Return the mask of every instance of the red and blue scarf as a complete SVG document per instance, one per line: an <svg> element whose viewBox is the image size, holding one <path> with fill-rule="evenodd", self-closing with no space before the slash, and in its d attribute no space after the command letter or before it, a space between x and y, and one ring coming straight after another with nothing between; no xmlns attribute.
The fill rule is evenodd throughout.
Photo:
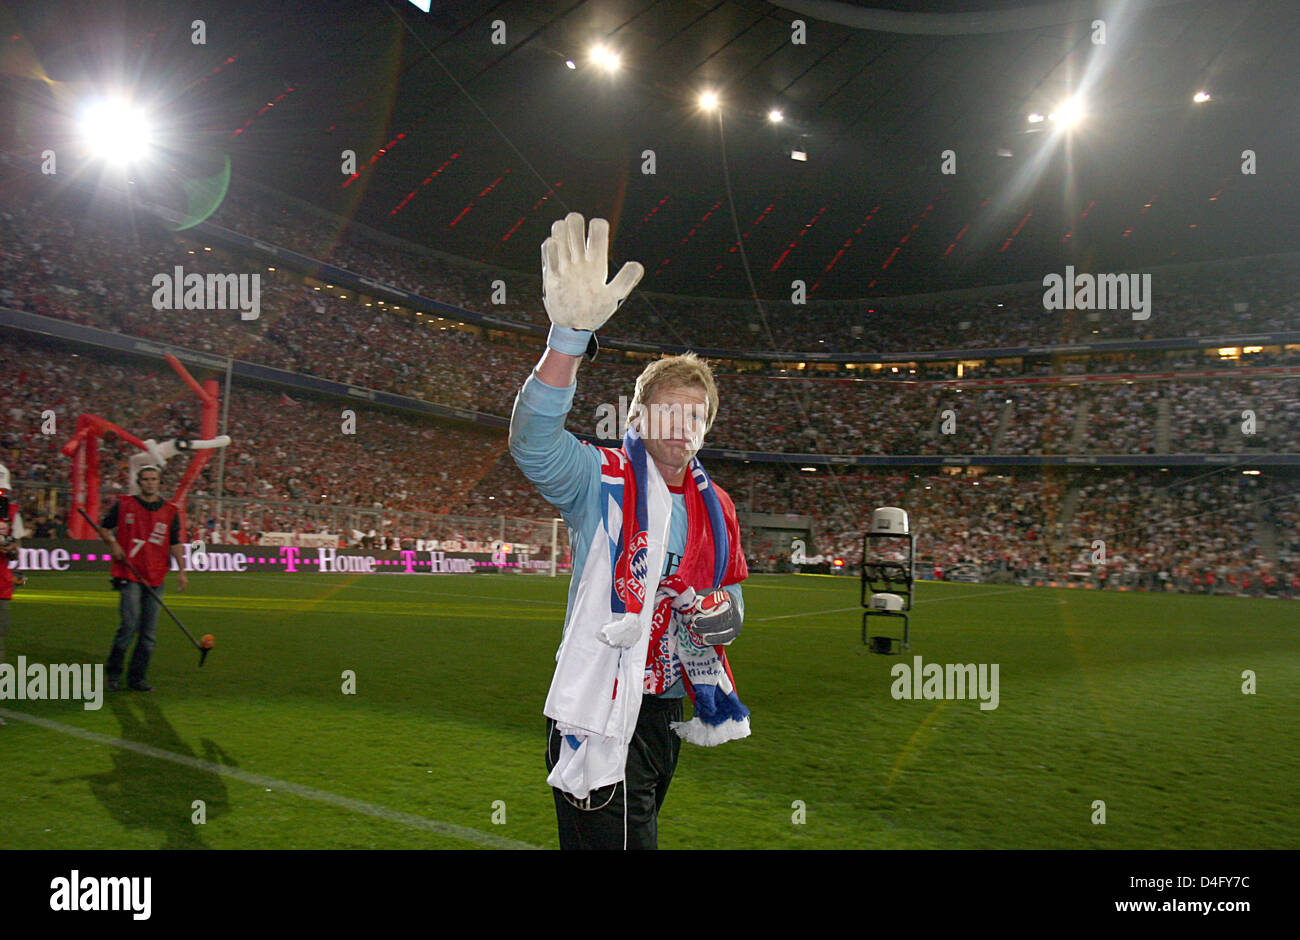
<svg viewBox="0 0 1300 940"><path fill-rule="evenodd" d="M716 723L749 715L735 696L734 681L723 647L703 647L671 605L674 598L688 587L703 596L725 585L738 584L748 576L734 505L724 490L713 484L697 456L689 464L689 485L684 487L687 516L687 543L677 572L658 580L652 631L645 667L645 694L661 694L682 677L700 718ZM602 461L602 506L609 538L612 578L610 605L613 614L640 614L647 599L648 567L647 455L643 440L630 430L625 436L622 449L600 448ZM622 527L610 525L610 513L617 507L622 513ZM621 539L615 540L613 531L621 531Z"/></svg>

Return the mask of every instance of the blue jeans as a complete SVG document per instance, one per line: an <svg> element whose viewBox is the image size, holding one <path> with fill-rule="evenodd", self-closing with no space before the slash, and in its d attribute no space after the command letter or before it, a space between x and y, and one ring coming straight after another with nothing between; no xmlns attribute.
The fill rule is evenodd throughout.
<svg viewBox="0 0 1300 940"><path fill-rule="evenodd" d="M115 680L121 676L125 657L132 638L138 632L139 636L129 666L128 683L135 684L144 681L156 639L156 624L160 605L139 582L127 581L120 591L120 625L114 637L112 650L105 666L105 678ZM155 596L162 597L164 589L161 585L152 589Z"/></svg>

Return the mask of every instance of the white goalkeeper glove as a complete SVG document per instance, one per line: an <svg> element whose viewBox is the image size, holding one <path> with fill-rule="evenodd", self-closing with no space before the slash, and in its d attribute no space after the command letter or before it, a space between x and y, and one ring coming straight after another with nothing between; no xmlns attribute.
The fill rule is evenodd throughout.
<svg viewBox="0 0 1300 940"><path fill-rule="evenodd" d="M638 262L626 262L613 280L607 283L609 225L605 219L592 218L588 235L584 242L584 218L574 211L552 225L552 234L542 244L543 301L552 325L569 330L595 332L612 316L643 276L645 268ZM562 352L579 355L585 350L588 338L567 335L569 349L550 343ZM552 340L563 330L552 330ZM580 341L583 349L575 349Z"/></svg>

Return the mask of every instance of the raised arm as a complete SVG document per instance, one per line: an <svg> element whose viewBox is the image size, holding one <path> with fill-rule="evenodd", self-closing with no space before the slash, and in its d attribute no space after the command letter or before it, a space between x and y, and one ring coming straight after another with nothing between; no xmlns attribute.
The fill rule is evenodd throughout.
<svg viewBox="0 0 1300 940"><path fill-rule="evenodd" d="M587 489L598 474L599 457L595 450L584 446L564 426L576 389L575 377L581 357L560 352L549 346L542 358L517 395L511 418L509 437L510 452L521 472L566 519L582 501Z"/></svg>
<svg viewBox="0 0 1300 940"><path fill-rule="evenodd" d="M576 384L576 377L583 356L563 353L549 345L533 372L544 383L555 388L567 388ZM568 331L575 333L580 331Z"/></svg>

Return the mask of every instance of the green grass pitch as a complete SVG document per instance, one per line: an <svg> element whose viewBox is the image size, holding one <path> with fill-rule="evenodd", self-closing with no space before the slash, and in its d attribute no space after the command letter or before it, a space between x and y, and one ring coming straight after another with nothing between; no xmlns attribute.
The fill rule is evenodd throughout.
<svg viewBox="0 0 1300 940"><path fill-rule="evenodd" d="M753 712L753 736L712 749L686 745L659 823L662 848L1300 848L1300 607L1288 601L922 583L913 617L913 649L902 657L871 655L861 644L856 580L813 576L755 576L746 583L747 624L730 653L740 695ZM195 574L185 595L169 580L169 602L196 636L212 632L218 643L206 666L164 614L150 677L157 692L109 694L98 712L72 702L0 701L0 848L470 848L556 844L552 799L545 780L543 706L569 585L566 578ZM116 598L103 575L35 575L13 600L8 662L103 662L114 626ZM981 711L976 700L894 700L890 668L916 655L928 663L999 663L1000 707ZM344 670L356 671L356 695L342 694ZM1257 693L1242 694L1244 670L1256 673ZM1096 800L1105 801L1105 825L1093 824ZM195 800L204 802L206 823L193 823Z"/></svg>

